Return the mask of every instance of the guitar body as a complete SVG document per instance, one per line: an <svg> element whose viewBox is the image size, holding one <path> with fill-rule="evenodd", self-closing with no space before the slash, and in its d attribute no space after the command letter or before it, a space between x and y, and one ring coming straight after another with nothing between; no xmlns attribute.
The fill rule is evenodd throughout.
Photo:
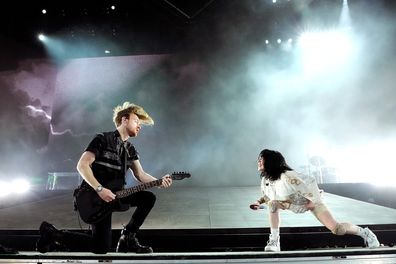
<svg viewBox="0 0 396 264"><path fill-rule="evenodd" d="M87 184L82 184L79 188L74 191L75 203L75 207L83 221L88 224L95 224L101 221L107 216L114 211L124 211L129 209L129 205L120 203L120 199L128 196L134 193L156 186L160 186L162 183L162 179L157 180L129 188L120 190L119 186L122 186L119 181L114 181L109 183L105 187L113 191L116 195L116 199L111 202L106 202L102 200L94 189ZM173 180L180 180L192 176L188 173L173 173L171 176Z"/></svg>
<svg viewBox="0 0 396 264"><path fill-rule="evenodd" d="M94 189L87 187L79 190L75 197L75 203L81 218L85 222L89 224L93 224L98 222L106 216L112 211L106 210L106 206L104 201L100 198Z"/></svg>
<svg viewBox="0 0 396 264"><path fill-rule="evenodd" d="M75 204L78 210L80 216L83 221L88 224L95 224L99 222L103 219L108 215L114 211L124 211L129 209L129 205L120 203L119 199L116 199L108 203L102 200L96 192L96 191L89 187L87 187L79 190L75 197Z"/></svg>

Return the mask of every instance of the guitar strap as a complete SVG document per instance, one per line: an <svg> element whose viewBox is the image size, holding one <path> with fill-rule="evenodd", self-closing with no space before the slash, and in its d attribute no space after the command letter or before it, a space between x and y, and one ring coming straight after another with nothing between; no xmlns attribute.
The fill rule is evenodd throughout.
<svg viewBox="0 0 396 264"><path fill-rule="evenodd" d="M129 155L130 157L127 146L127 141L126 141L121 145L123 146L124 164L124 186L126 185L127 169L128 169L127 162ZM130 205L129 204L119 203L117 208L114 208L115 211L125 211L129 209L130 207Z"/></svg>
<svg viewBox="0 0 396 264"><path fill-rule="evenodd" d="M128 160L127 158L129 157L129 153L127 147L127 141L125 141L124 143L123 141L123 146L124 154L123 152L124 158L124 185L126 185L126 180L128 166L127 168L127 160Z"/></svg>

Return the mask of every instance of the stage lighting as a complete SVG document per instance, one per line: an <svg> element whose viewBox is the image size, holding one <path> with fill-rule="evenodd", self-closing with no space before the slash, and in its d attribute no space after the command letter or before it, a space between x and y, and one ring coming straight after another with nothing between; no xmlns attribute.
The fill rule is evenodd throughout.
<svg viewBox="0 0 396 264"><path fill-rule="evenodd" d="M23 179L17 179L10 182L0 181L0 197L4 197L8 195L10 195L14 193L19 194L27 192L30 188L31 187L29 182L27 180Z"/></svg>
<svg viewBox="0 0 396 264"><path fill-rule="evenodd" d="M343 180L350 182L367 182L379 186L385 186L392 187L396 186L396 181L392 173L394 160L393 150L396 145L395 140L389 139L381 139L383 140L374 141L362 144L363 145L350 146L347 148L339 149L337 157L337 167L340 172Z"/></svg>
<svg viewBox="0 0 396 264"><path fill-rule="evenodd" d="M265 40L265 44L268 45L269 44L269 40Z"/></svg>
<svg viewBox="0 0 396 264"><path fill-rule="evenodd" d="M348 60L353 56L353 40L347 31L337 30L332 30L330 31L326 31L306 32L301 35L298 40L298 47L300 51L301 59L304 69L308 72L316 72L319 70L326 71L337 68L341 65L346 65Z"/></svg>
<svg viewBox="0 0 396 264"><path fill-rule="evenodd" d="M279 44L281 44L282 40L280 39L278 39L277 42Z"/></svg>
<svg viewBox="0 0 396 264"><path fill-rule="evenodd" d="M11 182L11 186L10 186L12 190L16 193L23 193L27 192L30 188L30 184L27 180L23 179L18 179Z"/></svg>
<svg viewBox="0 0 396 264"><path fill-rule="evenodd" d="M42 9L42 14L46 14L47 13L46 9Z"/></svg>
<svg viewBox="0 0 396 264"><path fill-rule="evenodd" d="M45 41L46 39L46 38L44 34L40 34L39 33L38 38L40 41Z"/></svg>
<svg viewBox="0 0 396 264"><path fill-rule="evenodd" d="M112 10L115 10L115 6L113 4L111 7Z"/></svg>

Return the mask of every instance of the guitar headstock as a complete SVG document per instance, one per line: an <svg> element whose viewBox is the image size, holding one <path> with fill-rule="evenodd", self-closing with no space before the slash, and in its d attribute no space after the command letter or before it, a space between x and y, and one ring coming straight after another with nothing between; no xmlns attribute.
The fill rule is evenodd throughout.
<svg viewBox="0 0 396 264"><path fill-rule="evenodd" d="M185 178L190 178L191 176L191 174L186 172L174 172L171 174L172 180L181 180Z"/></svg>

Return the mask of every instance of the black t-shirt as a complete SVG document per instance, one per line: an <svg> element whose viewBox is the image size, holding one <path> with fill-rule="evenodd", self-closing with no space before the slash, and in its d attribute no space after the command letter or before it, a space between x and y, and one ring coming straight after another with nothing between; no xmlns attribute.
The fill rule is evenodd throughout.
<svg viewBox="0 0 396 264"><path fill-rule="evenodd" d="M96 135L85 150L94 153L95 159L91 167L95 178L104 186L113 190L120 190L125 183L125 175L126 171L131 165L133 161L139 159L138 153L133 145L127 141L123 142L117 129L116 131L110 132L104 132ZM126 157L126 163L124 162Z"/></svg>

